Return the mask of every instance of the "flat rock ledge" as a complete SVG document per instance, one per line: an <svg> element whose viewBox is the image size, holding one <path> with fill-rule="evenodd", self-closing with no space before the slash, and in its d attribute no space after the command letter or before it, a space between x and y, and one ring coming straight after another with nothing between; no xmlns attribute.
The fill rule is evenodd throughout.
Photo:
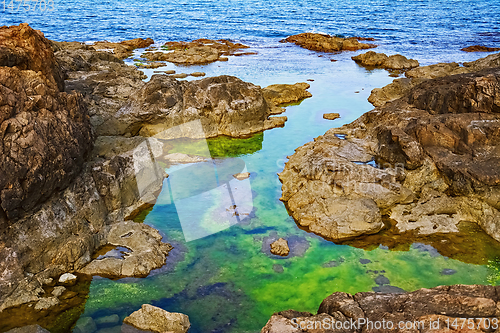
<svg viewBox="0 0 500 333"><path fill-rule="evenodd" d="M188 331L191 325L189 321L189 317L187 315L180 313L172 313L148 304L143 304L141 308L124 319L124 323L131 325L138 329L158 333L172 332L177 333L184 333Z"/></svg>
<svg viewBox="0 0 500 333"><path fill-rule="evenodd" d="M324 52L354 51L356 50L374 48L378 45L367 43L361 43L360 40L373 40L370 38L365 38L355 37L345 38L327 35L326 34L308 33L300 33L302 34L292 35L281 41L286 42L293 43L299 46L310 50Z"/></svg>
<svg viewBox="0 0 500 333"><path fill-rule="evenodd" d="M157 230L145 224L128 221L125 221L113 224L107 238L107 245L127 248L130 252L126 253L123 258L111 258L95 259L78 271L81 273L89 275L97 275L110 278L133 277L145 277L154 269L159 268L165 264L167 256L172 247L171 245L161 241L162 237Z"/></svg>
<svg viewBox="0 0 500 333"><path fill-rule="evenodd" d="M500 305L498 295L499 287L476 285L455 285L453 286L441 286L430 289L421 289L411 293L391 294L364 292L353 295L337 292L330 295L320 304L317 314L292 310L283 311L273 314L260 333L291 333L308 332L312 333L351 332L403 332L410 333L433 332L496 332L494 323L498 323ZM464 328L469 322L473 324L464 330L459 329L465 320ZM413 324L406 326L407 321ZM455 321L456 327L451 326Z"/></svg>
<svg viewBox="0 0 500 333"><path fill-rule="evenodd" d="M377 53L373 51L368 51L368 52L352 57L355 62L363 66L370 67L378 67L386 69L395 70L408 70L419 66L419 62L413 59L409 59L404 56L399 54L388 56L383 53Z"/></svg>
<svg viewBox="0 0 500 333"><path fill-rule="evenodd" d="M299 225L327 239L339 241L379 232L384 226L383 217L391 220L391 230L395 235L422 236L451 233L458 234L460 222L474 222L494 239L500 242L500 175L498 167L500 160L499 150L500 144L500 68L494 68L477 72L426 80L412 89L402 98L366 113L352 123L328 131L323 135L297 149L278 176L282 182L282 199Z"/></svg>

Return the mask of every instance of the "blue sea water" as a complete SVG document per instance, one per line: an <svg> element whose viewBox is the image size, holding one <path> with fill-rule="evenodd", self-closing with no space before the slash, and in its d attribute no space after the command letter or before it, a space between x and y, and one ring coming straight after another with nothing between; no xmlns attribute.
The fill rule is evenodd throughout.
<svg viewBox="0 0 500 333"><path fill-rule="evenodd" d="M323 298L335 291L356 292L377 289L376 277L382 272L392 285L409 291L444 284L493 283L498 276L491 277L491 269L479 258L490 249L478 249L453 258L440 254L429 245L413 244L402 250L388 251L383 245L369 250L332 243L298 228L279 199L281 192L276 173L281 171L287 155L293 154L294 149L333 127L352 121L372 107L367 101L371 89L388 84L392 79L385 70L368 70L358 66L349 58L360 52L348 52L320 57L318 53L278 42L289 35L308 31L347 36L374 37L378 45L377 52L400 53L417 60L423 65L444 61L472 61L487 54L460 52L461 47L477 44L500 47L500 2L491 0L466 1L420 0L379 1L374 0L282 1L233 0L125 1L53 0L54 12L26 11L8 8L10 1L0 2L0 25L14 25L25 22L42 31L47 38L59 41L117 41L140 37L152 37L158 45L166 41L227 38L250 45L257 55L232 57L226 62L186 68L169 64L166 69L189 72L202 71L209 75L230 74L263 86L275 83L293 83L310 79L312 98L287 108L285 128L265 131L259 150L240 156L250 173L256 214L250 221L197 241L184 242L176 209L162 194L144 222L157 228L174 247L166 266L145 279L124 279L116 281L99 278L93 280L83 316L96 318L116 313L122 319L145 303L188 314L193 325L191 332L258 332L273 312L288 309L315 311ZM295 240L304 253L287 259L275 258L265 253L261 243L273 233ZM324 112L338 112L342 117L334 122L321 119ZM453 275L441 274L448 270L456 271ZM201 207L192 207L192 211L203 211ZM144 70L149 77L154 70Z"/></svg>

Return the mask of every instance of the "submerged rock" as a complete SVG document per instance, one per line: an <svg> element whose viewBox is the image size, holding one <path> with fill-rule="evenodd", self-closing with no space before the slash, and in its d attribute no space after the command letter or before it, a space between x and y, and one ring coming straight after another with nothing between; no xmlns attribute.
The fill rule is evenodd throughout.
<svg viewBox="0 0 500 333"><path fill-rule="evenodd" d="M363 292L352 295L341 292L334 293L327 297L320 305L316 315L301 313L291 310L275 313L261 331L262 333L303 332L334 332L324 324L328 321L334 328L337 322L347 323L348 329L338 331L349 332L366 332L370 331L385 332L397 331L398 323L403 322L419 323L421 328L429 328L432 321L435 329L443 332L449 330L447 324L451 323L458 317L466 320L488 320L496 315L497 307L499 303L496 287L476 285L457 285L455 286L441 286L430 289L421 289L410 293L402 292L400 288L394 287L395 293L385 293ZM387 326L376 330L367 322L381 322L383 318ZM383 286L379 289L392 290L389 286ZM358 323L355 327L349 326L351 322ZM388 328L389 322L393 323L393 329Z"/></svg>
<svg viewBox="0 0 500 333"><path fill-rule="evenodd" d="M388 56L383 53L377 53L373 51L368 51L367 53L361 54L357 56L351 57L354 61L364 66L371 67L379 67L387 69L396 70L405 70L414 68L419 66L418 60L409 59L399 54Z"/></svg>
<svg viewBox="0 0 500 333"><path fill-rule="evenodd" d="M272 243L271 244L271 253L277 255L282 256L286 256L288 255L290 251L287 240L283 239L284 238L280 238Z"/></svg>
<svg viewBox="0 0 500 333"><path fill-rule="evenodd" d="M289 36L281 42L290 42L310 50L324 52L335 52L347 50L349 51L353 51L361 49L367 49L376 47L377 45L365 43L361 43L358 41L364 39L357 37L345 38L332 36L323 34L311 33L302 33L297 35Z"/></svg>
<svg viewBox="0 0 500 333"><path fill-rule="evenodd" d="M19 328L15 328L8 331L5 333L48 333L50 332L38 325L30 325L28 326L24 326Z"/></svg>
<svg viewBox="0 0 500 333"><path fill-rule="evenodd" d="M124 319L124 323L131 325L141 330L145 330L160 333L166 332L183 333L187 332L190 327L189 316L179 313L172 313L151 305L143 304L141 308Z"/></svg>
<svg viewBox="0 0 500 333"><path fill-rule="evenodd" d="M233 175L233 177L239 180L244 180L249 178L250 177L250 173L248 172L244 172L242 173L238 173Z"/></svg>

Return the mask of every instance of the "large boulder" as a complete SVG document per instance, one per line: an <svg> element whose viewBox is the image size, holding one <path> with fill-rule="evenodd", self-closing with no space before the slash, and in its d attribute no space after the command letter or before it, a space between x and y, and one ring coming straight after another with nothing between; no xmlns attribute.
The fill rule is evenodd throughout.
<svg viewBox="0 0 500 333"><path fill-rule="evenodd" d="M166 139L182 136L197 138L206 138L224 135L235 137L245 136L271 128L284 125L285 117L269 117L272 113L263 95L260 87L243 81L235 77L227 76L212 77L188 82L180 82L170 77L163 75L154 75L149 82L129 98L129 101L113 114L107 114L103 116L104 121L97 129L101 135L122 135L126 134L148 136L155 136L159 138ZM199 121L203 127L203 131L185 131L181 133L174 129L182 124Z"/></svg>
<svg viewBox="0 0 500 333"><path fill-rule="evenodd" d="M124 319L124 323L131 325L141 330L150 331L160 333L166 332L183 333L187 332L190 327L189 316L179 313L175 313L169 312L157 307L147 304L143 304L141 308Z"/></svg>
<svg viewBox="0 0 500 333"><path fill-rule="evenodd" d="M409 59L399 54L388 56L383 53L377 53L373 51L368 51L368 52L352 57L353 60L363 66L372 67L379 67L387 69L396 70L406 70L414 68L419 66L418 61L413 59Z"/></svg>
<svg viewBox="0 0 500 333"><path fill-rule="evenodd" d="M60 91L64 86L59 68L56 63L50 42L38 32L23 24L17 27L0 28L0 111L0 204L0 222L3 230L6 223L10 224L41 203L48 199L53 192L63 190L78 174L92 147L92 132L87 109L79 93L68 94Z"/></svg>
<svg viewBox="0 0 500 333"><path fill-rule="evenodd" d="M471 73L425 80L412 88L401 98L365 114L352 123L326 133L296 150L279 176L283 184L283 199L298 224L328 239L338 240L379 231L382 226L381 216L389 216L394 223L392 232L399 234L429 235L436 233L459 233L458 223L465 221L476 223L495 239L500 241L500 175L498 171L500 138L500 69L494 68Z"/></svg>
<svg viewBox="0 0 500 333"><path fill-rule="evenodd" d="M378 45L359 42L359 40L366 40L365 38L353 37L345 38L315 33L300 33L302 34L293 35L286 38L281 42L290 42L310 50L324 52L353 51L361 49L367 49L376 47Z"/></svg>

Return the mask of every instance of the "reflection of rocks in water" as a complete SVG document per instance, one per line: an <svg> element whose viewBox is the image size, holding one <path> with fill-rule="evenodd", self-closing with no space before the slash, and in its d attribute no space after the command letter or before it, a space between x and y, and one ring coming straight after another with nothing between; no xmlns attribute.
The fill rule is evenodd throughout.
<svg viewBox="0 0 500 333"><path fill-rule="evenodd" d="M477 225L473 223L461 222L459 225L460 233L438 234L423 236L417 235L411 231L398 234L392 231L395 228L387 228L375 235L370 235L359 237L355 239L336 243L341 244L348 245L367 250L372 250L378 248L387 249L393 251L408 251L412 248L424 252L428 252L431 257L435 257L440 255L467 263L484 265L496 257L500 257L500 249L497 242L490 237ZM389 226L393 222L389 219L385 221Z"/></svg>
<svg viewBox="0 0 500 333"><path fill-rule="evenodd" d="M279 256L271 253L271 244L279 239L278 235L276 231L271 231L268 236L263 237L262 246L262 252L267 254L270 257L275 258L290 258L296 256L302 257L310 246L310 244L305 237L301 237L293 235L289 236L285 236L288 242L289 251L290 250L288 255L284 257Z"/></svg>
<svg viewBox="0 0 500 333"><path fill-rule="evenodd" d="M66 286L56 285L56 281L45 281L49 284L44 285L38 301L25 303L20 306L6 309L0 312L0 333L13 328L34 324L38 324L53 333L62 333L69 332L71 327L73 326L83 312L91 281L91 277L79 275L77 283L72 286ZM48 307L43 305L51 305Z"/></svg>
<svg viewBox="0 0 500 333"><path fill-rule="evenodd" d="M439 273L442 275L452 275L456 273L457 273L457 271L453 269L444 269Z"/></svg>

